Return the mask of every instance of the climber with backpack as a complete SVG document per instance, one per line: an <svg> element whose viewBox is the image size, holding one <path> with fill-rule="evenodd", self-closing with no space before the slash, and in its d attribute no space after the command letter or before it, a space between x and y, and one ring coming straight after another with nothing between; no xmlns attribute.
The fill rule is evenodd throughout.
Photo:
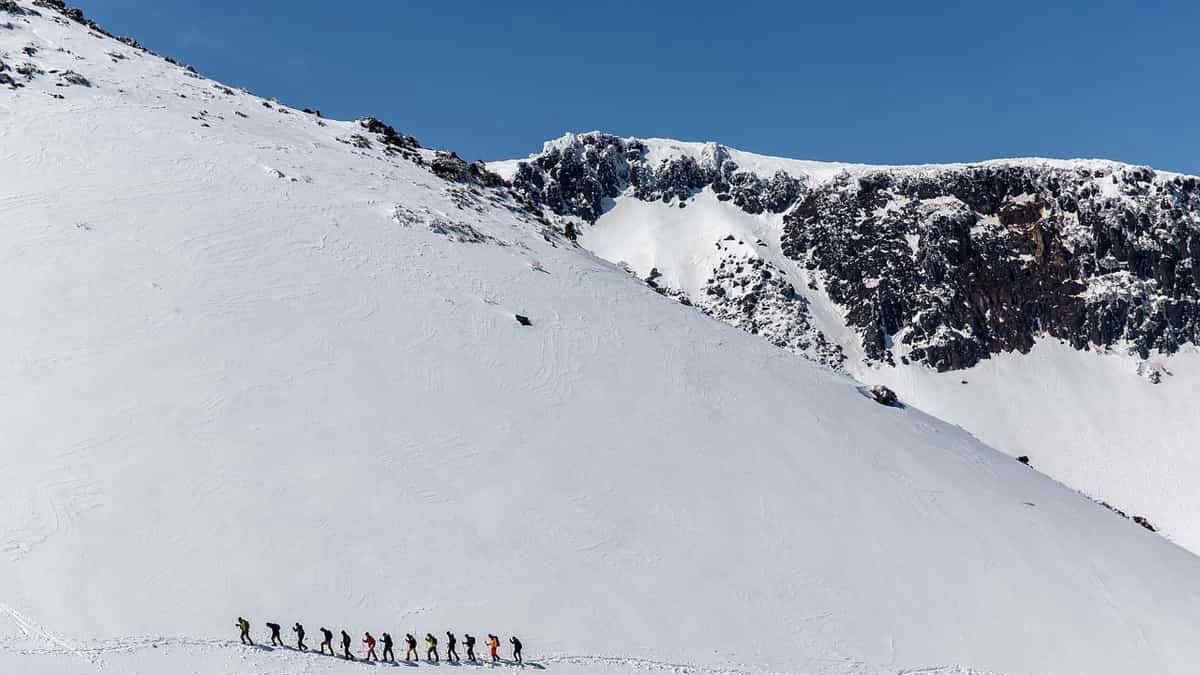
<svg viewBox="0 0 1200 675"><path fill-rule="evenodd" d="M382 634L383 648L383 661L395 662L393 647L393 640L389 633L385 632Z"/></svg>
<svg viewBox="0 0 1200 675"><path fill-rule="evenodd" d="M367 631L362 642L367 646L367 653L364 658L367 660L378 660L375 650L376 639Z"/></svg>
<svg viewBox="0 0 1200 675"><path fill-rule="evenodd" d="M296 622L292 629L297 635L297 649L301 651L307 651L308 649L304 642L305 631L302 625L298 622Z"/></svg>
<svg viewBox="0 0 1200 675"><path fill-rule="evenodd" d="M427 661L431 663L436 663L441 661L437 650L437 638L430 633L427 633L426 639L427 649Z"/></svg>
<svg viewBox="0 0 1200 675"><path fill-rule="evenodd" d="M452 663L458 664L461 661L457 653L456 648L457 641L455 635L448 631L446 632L447 638L447 660Z"/></svg>
<svg viewBox="0 0 1200 675"><path fill-rule="evenodd" d="M417 642L412 634L406 634L405 640L407 647L405 661L412 661L419 660L419 655L417 649Z"/></svg>
<svg viewBox="0 0 1200 675"><path fill-rule="evenodd" d="M347 660L354 660L354 656L350 653L350 647L352 640L349 634L344 629L341 632L343 651L344 649L344 658Z"/></svg>
<svg viewBox="0 0 1200 675"><path fill-rule="evenodd" d="M239 616L237 620L237 625L240 630L240 639L243 644L255 645L249 635L250 623L245 619Z"/></svg>
<svg viewBox="0 0 1200 675"><path fill-rule="evenodd" d="M271 631L271 642L272 646L285 646L280 635L280 625L276 623L267 622L266 625Z"/></svg>
<svg viewBox="0 0 1200 675"><path fill-rule="evenodd" d="M491 660L493 662L498 662L499 660L498 654L499 640L497 636L489 634L487 644L489 648Z"/></svg>
<svg viewBox="0 0 1200 675"><path fill-rule="evenodd" d="M510 637L510 644L512 645L513 653L513 658L516 663L523 666L522 653L522 643L516 636Z"/></svg>
<svg viewBox="0 0 1200 675"><path fill-rule="evenodd" d="M324 654L327 647L329 650L329 655L335 656L335 652L332 646L333 633L325 627L321 627L320 630L323 636L320 653Z"/></svg>
<svg viewBox="0 0 1200 675"><path fill-rule="evenodd" d="M477 661L474 651L474 647L477 639L469 634L464 634L464 644L466 648L469 661L473 662Z"/></svg>

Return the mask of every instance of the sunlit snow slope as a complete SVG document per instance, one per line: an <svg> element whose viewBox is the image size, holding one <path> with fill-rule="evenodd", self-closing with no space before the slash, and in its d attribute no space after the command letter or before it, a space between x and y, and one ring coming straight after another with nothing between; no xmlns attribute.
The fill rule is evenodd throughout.
<svg viewBox="0 0 1200 675"><path fill-rule="evenodd" d="M785 254L783 213L749 213L704 187L685 200L642 200L628 190L611 202L594 224L579 223L580 244L604 259L627 264L630 271L711 311L714 304L728 322L780 342L789 341L785 328L801 334L818 331L845 355L839 369L865 383L890 385L905 400L968 431L1011 456L1029 456L1036 467L1068 485L1135 515L1147 516L1167 537L1193 551L1200 551L1200 511L1196 497L1200 482L1200 427L1195 407L1200 398L1200 349L1189 343L1172 355L1154 353L1146 360L1119 348L1078 351L1052 338L1041 337L1029 354L1013 352L994 355L969 368L940 373L925 363L897 358L892 365L865 357L860 334L847 325L846 312L852 308L831 303L822 275ZM761 262L804 299L806 314L781 313L758 296L741 306L725 296L713 302L714 275L724 262L740 265L745 261ZM967 166L881 167L776 159L725 148L738 167L766 178L780 171L814 185L823 185L841 175L857 175L870 170L889 170L900 176L914 176ZM651 164L682 158L711 162L714 145L651 139L643 141ZM1130 170L1134 168L1107 161L1026 159L989 162L978 165ZM805 345L794 350L810 359L827 360L828 354ZM510 178L516 171L515 161L488 164ZM568 144L578 137L571 135L546 144L547 152ZM1155 384L1143 373L1149 367L1163 375ZM908 244L917 248L916 234Z"/></svg>
<svg viewBox="0 0 1200 675"><path fill-rule="evenodd" d="M261 642L266 621L305 623L314 647L320 625L352 632L520 634L528 659L555 673L654 671L841 674L884 673L1190 673L1200 658L1200 560L921 411L877 406L846 380L660 296L613 265L550 235L497 192L448 183L410 160L383 154L380 140L354 123L325 121L207 81L41 9L42 17L0 15L3 60L36 63L47 74L0 96L0 280L4 301L0 400L0 673L353 673L366 667L310 654L240 647L234 617L249 616ZM92 86L57 86L52 69L85 75ZM369 136L370 148L341 143L355 134Z"/></svg>

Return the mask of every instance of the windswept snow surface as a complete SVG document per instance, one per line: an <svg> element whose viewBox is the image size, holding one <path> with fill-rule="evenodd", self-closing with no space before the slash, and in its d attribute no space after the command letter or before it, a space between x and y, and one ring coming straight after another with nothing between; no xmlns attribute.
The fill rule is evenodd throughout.
<svg viewBox="0 0 1200 675"><path fill-rule="evenodd" d="M823 675L894 673L1191 673L1200 658L1200 560L919 410L879 407L845 380L659 296L615 266L562 242L553 246L534 223L443 181L408 160L338 142L361 130L233 92L42 11L43 18L0 17L0 50L11 56L32 43L42 70L73 68L94 86L57 87L49 76L0 94L0 270L5 329L0 339L0 673L353 673L366 667L319 656L236 645L235 616L248 616L261 643L265 621L303 622L315 647L319 626L361 632L520 634L528 659L549 672L804 673ZM468 225L491 240L473 245L444 236L448 224Z"/></svg>

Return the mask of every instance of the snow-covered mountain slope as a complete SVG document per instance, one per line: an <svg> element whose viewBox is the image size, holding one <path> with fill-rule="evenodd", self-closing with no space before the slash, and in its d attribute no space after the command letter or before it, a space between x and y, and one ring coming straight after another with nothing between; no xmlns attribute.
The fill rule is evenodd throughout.
<svg viewBox="0 0 1200 675"><path fill-rule="evenodd" d="M1028 455L1053 477L1127 512L1143 516L1192 551L1200 551L1200 529L1195 494L1200 485L1200 430L1194 410L1200 389L1196 335L1200 325L1200 179L1099 160L1001 160L969 165L879 167L772 159L710 144L628 139L595 133L557 138L527 161L489 164L602 258L618 261L661 292L785 348L870 383L886 383L911 403L959 425L1012 456Z"/></svg>
<svg viewBox="0 0 1200 675"><path fill-rule="evenodd" d="M266 620L320 627L353 632L519 634L537 667L552 672L813 673L1188 673L1200 657L1200 559L912 407L889 409L861 395L852 382L662 296L617 267L569 243L478 167L464 167L374 123L334 122L213 83L41 7L36 17L0 3L0 59L37 76L0 93L0 281L4 290L0 422L0 673L353 673L365 667L320 656L238 646L233 620L247 615L261 641Z"/></svg>

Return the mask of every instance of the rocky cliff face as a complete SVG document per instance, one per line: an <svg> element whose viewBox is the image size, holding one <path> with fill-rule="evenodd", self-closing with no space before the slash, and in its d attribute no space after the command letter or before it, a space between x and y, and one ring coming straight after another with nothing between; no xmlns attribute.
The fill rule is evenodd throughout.
<svg viewBox="0 0 1200 675"><path fill-rule="evenodd" d="M1046 335L1067 341L1075 347L1127 345L1146 358L1151 350L1174 352L1182 343L1200 343L1200 183L1195 178L1157 175L1153 170L1125 166L1057 168L1016 164L975 166L925 172L883 171L837 180L809 191L785 217L784 253L819 272L830 298L848 309L848 321L860 331L865 351L871 358L890 359L895 338L906 347L909 357L944 370L967 367L997 351L1028 350L1036 337Z"/></svg>
<svg viewBox="0 0 1200 675"><path fill-rule="evenodd" d="M617 196L688 206L688 198L706 189L750 214L782 214L782 255L808 270L811 290L821 290L844 311L846 325L858 335L868 359L884 362L912 360L943 370L966 368L997 352L1029 349L1038 337L1058 338L1078 348L1123 346L1146 357L1153 350L1171 353L1186 343L1200 344L1200 179L1109 162L1019 160L960 166L893 168L849 167L829 180L777 171L766 177L740 167L725 147L709 143L696 155L663 156L652 162L648 142L595 133L564 137L515 169L512 188L527 201L561 218L595 222ZM721 320L765 336L773 342L836 367L841 357L810 324L806 298L768 263L724 257L712 271L703 297L689 300Z"/></svg>
<svg viewBox="0 0 1200 675"><path fill-rule="evenodd" d="M724 201L731 201L748 213L783 212L804 193L806 177L793 177L779 171L767 180L741 168L729 156L728 150L719 144L708 144L699 158L688 156L663 158L656 164L650 162L647 143L636 139L624 139L609 134L593 133L576 136L572 134L549 146L543 154L519 165L513 180L514 189L559 216L574 216L593 223L605 209L605 199L614 199L630 188L634 197L645 201L660 200L665 203L685 199L704 188L710 188Z"/></svg>

